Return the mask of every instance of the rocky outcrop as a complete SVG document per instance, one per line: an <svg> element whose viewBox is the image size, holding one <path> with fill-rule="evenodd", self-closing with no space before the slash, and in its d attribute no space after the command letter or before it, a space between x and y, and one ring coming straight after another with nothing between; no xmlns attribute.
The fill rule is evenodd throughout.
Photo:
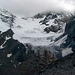
<svg viewBox="0 0 75 75"><path fill-rule="evenodd" d="M10 28L8 31L7 29L7 31L2 33L1 35L0 33L0 46L5 42L6 38L12 38L14 33Z"/></svg>
<svg viewBox="0 0 75 75"><path fill-rule="evenodd" d="M66 56L58 60L57 60L53 63L48 65L41 69L33 75L75 75L75 70L74 72L75 68L75 16L73 17L69 20L70 21L66 23L65 32L62 36L63 38L64 35L68 35L66 41L66 43L61 44L60 47L65 49L66 48L72 48L73 53Z"/></svg>
<svg viewBox="0 0 75 75"><path fill-rule="evenodd" d="M75 53L71 54L59 60L58 60L53 63L49 65L44 68L40 69L39 71L34 74L35 75L75 75L75 70L74 72L75 68L75 54L73 54Z"/></svg>
<svg viewBox="0 0 75 75"><path fill-rule="evenodd" d="M2 59L0 63L4 65L9 63L7 62L9 61L10 62L9 66L11 63L11 61L15 63L16 65L17 63L15 62L21 62L25 60L25 54L26 50L25 46L21 43L14 39L13 38L13 34L14 34L12 30L11 29L7 30L7 31L2 33L0 36L0 52L1 56L0 54L0 60L2 56L3 60ZM6 58L6 62L5 60ZM12 64L11 66L13 66ZM8 58L9 58L9 59L8 60Z"/></svg>
<svg viewBox="0 0 75 75"><path fill-rule="evenodd" d="M65 34L67 34L68 35L65 46L68 47L72 47L73 52L75 52L75 15L74 18L73 16L67 24L66 23Z"/></svg>
<svg viewBox="0 0 75 75"><path fill-rule="evenodd" d="M12 26L13 28L14 19L15 21L15 16L13 15L9 12L3 9L0 9L0 19L4 22L8 24L9 24L10 29Z"/></svg>
<svg viewBox="0 0 75 75"><path fill-rule="evenodd" d="M34 18L39 19L39 18L43 18L44 17L43 14L37 13L39 14L34 15Z"/></svg>
<svg viewBox="0 0 75 75"><path fill-rule="evenodd" d="M61 28L59 25L52 25L49 27L47 27L43 30L48 33L51 31L52 32L57 32L62 29Z"/></svg>
<svg viewBox="0 0 75 75"><path fill-rule="evenodd" d="M42 68L47 65L55 61L55 55L51 52L46 49L42 48L36 49L37 51L37 53L33 51L35 51L35 48L33 49L31 44L25 43L27 44L23 44L21 43L17 40L13 39L14 31L13 33L12 29L10 29L6 31L1 33L0 36L0 70L2 70L1 75L4 75L6 73L7 75L11 75L10 74L11 73L15 75L17 74L21 75L21 74L32 75L33 73L41 68ZM41 50L44 49L43 51ZM30 71L30 74L29 73Z"/></svg>

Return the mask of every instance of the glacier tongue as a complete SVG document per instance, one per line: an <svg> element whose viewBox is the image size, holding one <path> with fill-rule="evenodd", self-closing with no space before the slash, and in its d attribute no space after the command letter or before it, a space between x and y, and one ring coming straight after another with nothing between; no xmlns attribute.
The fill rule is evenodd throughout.
<svg viewBox="0 0 75 75"><path fill-rule="evenodd" d="M38 46L41 45L48 45L54 42L55 38L59 37L62 33L58 34L52 33L48 34L38 33L40 34L36 33L31 34L27 33L23 33L23 34L18 35L20 34L16 35L18 34L14 34L13 38L16 39L17 39L22 43L30 43L35 46L38 45Z"/></svg>
<svg viewBox="0 0 75 75"><path fill-rule="evenodd" d="M54 39L58 37L63 34L63 32L59 33L52 32L48 33L44 32L44 29L48 26L44 25L40 25L39 21L40 23L40 20L43 20L43 18L41 19L35 19L29 18L26 20L18 18L15 19L14 28L12 28L13 32L15 33L13 37L13 38L18 40L22 43L31 43L33 45L39 45L37 46L42 45L48 45L54 42ZM53 24L52 20L50 24L52 25Z"/></svg>
<svg viewBox="0 0 75 75"><path fill-rule="evenodd" d="M50 18L54 15L48 15L47 17L45 14L43 18L37 18L39 19L33 18L29 18L25 19L17 17L16 18L13 14L13 17L12 16L12 14L9 12L5 10L0 10L0 14L1 12L0 17L1 15L0 20L0 25L1 23L0 27L0 31L4 32L5 31L9 29L10 28L13 30L14 34L13 38L21 42L22 43L31 43L33 45L48 45L54 42L54 40L64 33L65 25L66 24L62 21L63 22L58 22L61 21L60 19L64 18L60 15L56 16L58 17L52 18ZM58 25L62 26L62 29L59 29L59 32L55 32L51 31L48 33L47 33L43 30L47 27L48 27L52 26L52 24L55 29L54 25L55 26ZM8 23L9 21L7 20L11 19L11 17L14 18L13 22L12 23L13 26L11 28L10 25L11 21L10 23ZM7 21L7 22L2 21L1 17L4 16L3 19L5 16L5 21ZM46 21L46 25L41 23L44 22ZM9 19L7 19L8 17Z"/></svg>

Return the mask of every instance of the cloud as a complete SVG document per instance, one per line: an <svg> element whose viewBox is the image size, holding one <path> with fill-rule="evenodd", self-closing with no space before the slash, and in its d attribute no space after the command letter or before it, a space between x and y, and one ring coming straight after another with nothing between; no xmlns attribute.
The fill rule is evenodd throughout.
<svg viewBox="0 0 75 75"><path fill-rule="evenodd" d="M70 12L72 8L72 11L74 6L75 6L74 2L75 4L75 0L0 0L0 7L5 9L15 14L15 15L22 16L29 16L40 12L53 10L56 11L67 10L68 11L70 7Z"/></svg>

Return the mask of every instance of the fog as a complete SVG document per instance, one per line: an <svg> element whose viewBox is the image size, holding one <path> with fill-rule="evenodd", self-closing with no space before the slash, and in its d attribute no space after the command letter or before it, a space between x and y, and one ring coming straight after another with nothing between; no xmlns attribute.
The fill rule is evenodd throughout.
<svg viewBox="0 0 75 75"><path fill-rule="evenodd" d="M20 16L31 16L37 13L39 13L47 11L63 11L74 12L75 8L74 9L75 5L75 0L0 0L0 8L3 8L11 12L15 15Z"/></svg>

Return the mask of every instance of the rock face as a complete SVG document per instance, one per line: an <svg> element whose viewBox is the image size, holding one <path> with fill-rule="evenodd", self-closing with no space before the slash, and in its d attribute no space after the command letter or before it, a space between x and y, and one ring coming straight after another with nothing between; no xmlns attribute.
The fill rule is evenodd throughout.
<svg viewBox="0 0 75 75"><path fill-rule="evenodd" d="M70 15L66 16L66 14L62 13L63 14L55 13L47 13L44 19L39 22L41 25L46 25L47 27L43 30L48 33L51 32L55 32L62 31L64 26L66 22L68 22L71 17ZM53 24L52 22L53 20Z"/></svg>
<svg viewBox="0 0 75 75"><path fill-rule="evenodd" d="M67 42L63 44L62 43L60 47L62 47L62 44L64 48L72 48L73 53L64 57L59 60L58 60L53 63L49 65L44 68L40 69L39 71L34 74L35 75L75 75L75 70L74 72L75 68L75 15L74 18L73 16L67 24L66 23L65 31L64 35L68 35L66 41ZM63 37L63 36L62 35L62 37Z"/></svg>
<svg viewBox="0 0 75 75"><path fill-rule="evenodd" d="M33 17L37 19L39 18L43 18L44 17L43 14L38 13L38 14Z"/></svg>
<svg viewBox="0 0 75 75"><path fill-rule="evenodd" d="M46 31L48 34L51 30L51 32L57 32L62 29L61 28L59 25L54 25L56 26L52 25L49 27L47 27L43 30Z"/></svg>
<svg viewBox="0 0 75 75"><path fill-rule="evenodd" d="M2 33L1 35L0 33L0 46L4 43L6 38L10 38L11 37L12 38L14 33L13 32L10 28L8 31L7 29L7 31Z"/></svg>
<svg viewBox="0 0 75 75"><path fill-rule="evenodd" d="M36 73L33 75L75 75L75 53L71 54L57 61L56 61L53 63L49 65L42 69L41 69Z"/></svg>
<svg viewBox="0 0 75 75"><path fill-rule="evenodd" d="M13 38L14 31L13 33L12 29L8 29L7 31L1 33L0 36L0 70L3 70L1 71L3 72L0 71L1 75L4 75L6 73L7 75L11 75L9 74L14 75L12 74L17 75L15 74L19 75L23 74L26 75L24 74L31 75L34 73L34 72L47 65L50 63L54 62L55 61L55 57L54 54L49 51L45 50L47 49L43 50L43 54L41 51L42 51L39 47L39 51L37 47L37 55L32 48L32 45L27 43L28 44L23 44L18 41L14 39ZM32 73L29 73L30 72Z"/></svg>
<svg viewBox="0 0 75 75"><path fill-rule="evenodd" d="M0 18L3 22L8 23L10 27L13 27L14 19L15 21L15 16L13 15L9 12L3 9L2 11L0 8Z"/></svg>
<svg viewBox="0 0 75 75"><path fill-rule="evenodd" d="M50 19L54 19L57 18L57 14L53 13L54 14L50 13L47 13L45 18L43 18L45 19L39 22L46 25L48 25L47 22L49 22Z"/></svg>
<svg viewBox="0 0 75 75"><path fill-rule="evenodd" d="M0 52L1 56L0 54L0 60L2 56L3 60L3 61L0 62L1 64L1 62L5 62L5 60L4 60L5 58L8 62L8 58L12 58L10 59L14 62L18 61L19 62L24 61L24 57L26 50L25 46L21 43L16 40L13 39L13 34L14 34L12 30L10 29L5 32L3 32L0 36ZM11 55L11 56L10 57L10 55ZM12 60L13 59L15 60ZM10 61L10 60L9 59L9 61ZM4 64L3 63L3 65L4 65ZM4 57L4 58L3 58L3 57Z"/></svg>
<svg viewBox="0 0 75 75"><path fill-rule="evenodd" d="M73 17L72 17L70 21L66 24L65 32L68 36L66 42L66 46L72 47L72 49L75 53L75 16Z"/></svg>

